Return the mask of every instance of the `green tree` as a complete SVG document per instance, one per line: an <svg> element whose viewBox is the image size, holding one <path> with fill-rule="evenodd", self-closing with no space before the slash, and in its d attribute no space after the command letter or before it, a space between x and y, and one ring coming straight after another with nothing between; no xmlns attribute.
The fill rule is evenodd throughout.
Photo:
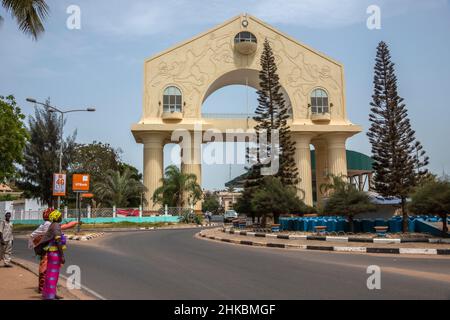
<svg viewBox="0 0 450 320"><path fill-rule="evenodd" d="M113 148L110 144L94 141L89 144L78 144L75 149L75 154L73 162L71 165L71 173L86 173L90 175L92 184L104 180L105 173L109 170L117 171L123 174L128 169L132 178L139 181L142 181L142 177L137 168L134 167L121 161L121 156L122 150L119 148ZM136 194L135 197L129 199L129 207L138 207L141 203L142 199L142 195ZM94 193L94 205L102 201ZM73 200L76 198L72 195Z"/></svg>
<svg viewBox="0 0 450 320"><path fill-rule="evenodd" d="M252 221L255 222L255 218L257 217L257 212L254 211L252 206L251 204L254 192L258 189L255 187L251 186L251 180L246 180L244 184L244 187L240 197L239 197L234 205L234 209L241 214L245 214L252 217Z"/></svg>
<svg viewBox="0 0 450 320"><path fill-rule="evenodd" d="M154 191L153 198L153 202L162 205L162 206L167 205L171 207L184 207L188 205L194 205L202 198L202 191L200 186L197 182L197 178L195 174L188 174L181 172L178 167L171 165L166 168L164 177L161 179L162 185ZM188 203L184 203L186 199L188 199Z"/></svg>
<svg viewBox="0 0 450 320"><path fill-rule="evenodd" d="M219 200L217 194L216 194L212 192L206 192L204 196L204 197L202 205L202 211L204 212L208 211L214 214L217 214L219 210L220 206Z"/></svg>
<svg viewBox="0 0 450 320"><path fill-rule="evenodd" d="M75 149L75 153L73 161L71 165L71 171L74 173L85 173L90 174L92 182L98 181L105 172L110 169L114 171L119 170L120 164L120 157L121 149L115 149L108 144L95 141L89 144L78 144Z"/></svg>
<svg viewBox="0 0 450 320"><path fill-rule="evenodd" d="M111 207L115 205L120 208L127 208L130 204L131 200L141 196L146 191L146 187L138 180L133 177L133 172L127 168L123 173L117 170L116 171L109 169L102 177L100 181L94 183L94 193L104 207L104 205Z"/></svg>
<svg viewBox="0 0 450 320"><path fill-rule="evenodd" d="M328 190L332 190L330 197L325 202L323 209L324 214L331 215L343 215L348 217L351 232L353 232L353 224L354 216L359 213L374 211L376 210L376 205L371 202L366 192L360 191L353 185L344 180L342 177L332 176L333 186L330 184L327 186Z"/></svg>
<svg viewBox="0 0 450 320"><path fill-rule="evenodd" d="M43 22L47 17L49 13L49 8L45 0L2 0L1 3L5 10L12 15L12 16L16 21L18 25L20 30L27 35L30 35L35 41L45 30L43 24ZM0 23L4 20L0 15Z"/></svg>
<svg viewBox="0 0 450 320"><path fill-rule="evenodd" d="M20 178L17 182L18 187L24 191L25 196L29 196L39 198L49 206L53 206L52 185L53 174L59 171L59 156L61 141L61 116L51 111L47 108L36 108L34 117L30 116L28 128L30 138L26 145L24 152L24 161L20 173ZM67 173L74 158L76 143L75 144L76 132L67 137L63 144L62 171ZM51 104L48 99L46 104Z"/></svg>
<svg viewBox="0 0 450 320"><path fill-rule="evenodd" d="M295 187L289 186L285 186L280 179L272 176L268 176L263 178L261 187L257 189L257 190L252 197L251 202L252 210L257 213L257 215L262 217L262 225L265 225L267 216L273 215L275 223L278 223L279 217L281 214L296 213L301 213L306 211L307 209L306 205L298 198Z"/></svg>
<svg viewBox="0 0 450 320"><path fill-rule="evenodd" d="M425 175L427 171L424 167L429 163L422 146L415 138L415 132L412 130L406 107L402 98L398 95L396 75L388 47L385 42L380 42L377 49L374 80L374 93L372 97L370 120L371 126L367 135L372 145L374 177L374 186L376 191L384 196L394 196L400 198L403 217L403 232L407 232L408 226L408 219L406 209L406 198L413 190L421 176Z"/></svg>
<svg viewBox="0 0 450 320"><path fill-rule="evenodd" d="M118 170L122 175L127 169L131 174L131 178L132 178L143 183L143 177L142 173L140 173L138 169L133 166L123 162L121 162L120 161ZM147 201L145 200L144 193L146 192L144 192L140 194L137 193L129 199L129 206L132 207L137 207L141 205L143 202L143 205L147 205Z"/></svg>
<svg viewBox="0 0 450 320"><path fill-rule="evenodd" d="M448 234L447 218L450 213L450 181L442 179L430 179L422 185L416 188L416 189L411 196L411 201L408 206L409 210L413 213L420 215L438 215L443 219L442 232L443 236L447 236Z"/></svg>
<svg viewBox="0 0 450 320"><path fill-rule="evenodd" d="M118 170L123 173L126 169L127 170L131 171L132 177L136 179L137 180L141 181L143 180L143 176L136 167L133 166L129 164L122 162L120 162L118 166Z"/></svg>
<svg viewBox="0 0 450 320"><path fill-rule="evenodd" d="M0 183L4 182L9 179L13 178L16 172L16 165L21 163L23 160L23 152L28 136L26 128L23 121L25 117L22 113L20 108L18 107L14 97L11 95L7 97L0 96Z"/></svg>

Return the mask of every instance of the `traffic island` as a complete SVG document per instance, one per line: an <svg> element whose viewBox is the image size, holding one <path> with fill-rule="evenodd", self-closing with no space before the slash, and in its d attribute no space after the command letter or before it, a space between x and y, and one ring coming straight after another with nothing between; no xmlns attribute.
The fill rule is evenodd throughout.
<svg viewBox="0 0 450 320"><path fill-rule="evenodd" d="M216 229L203 230L196 235L201 238L223 242L248 246L254 246L274 248L293 249L324 251L346 252L355 253L388 254L437 255L450 256L450 245L446 243L426 243L422 242L416 243L409 242L403 243L399 241L351 242L344 241L341 239L326 239L326 243L321 239L298 236L294 236L274 234L259 234L252 232L238 231L240 232L227 232L222 228L214 228Z"/></svg>

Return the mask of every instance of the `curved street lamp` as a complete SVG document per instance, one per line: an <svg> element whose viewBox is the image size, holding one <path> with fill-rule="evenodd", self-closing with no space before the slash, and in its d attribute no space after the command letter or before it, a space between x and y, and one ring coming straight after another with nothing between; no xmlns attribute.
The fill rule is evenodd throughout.
<svg viewBox="0 0 450 320"><path fill-rule="evenodd" d="M61 129L60 140L59 161L59 172L60 174L62 170L62 166L63 144L63 132L64 120L64 116L66 113L81 112L95 112L96 110L95 108L91 107L84 109L74 109L63 111L54 106L52 106L46 103L38 102L36 99L32 98L27 98L26 101L34 104L43 106L49 109L50 112L56 112L61 114L61 126L60 131ZM58 197L57 206L58 210L60 210L61 197L59 195Z"/></svg>

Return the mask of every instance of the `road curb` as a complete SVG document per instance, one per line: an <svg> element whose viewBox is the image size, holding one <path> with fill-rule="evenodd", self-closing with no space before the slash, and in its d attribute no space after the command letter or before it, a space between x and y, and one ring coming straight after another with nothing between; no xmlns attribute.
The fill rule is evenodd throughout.
<svg viewBox="0 0 450 320"><path fill-rule="evenodd" d="M378 254L387 254L406 255L410 254L419 255L450 255L450 249L441 249L419 248L403 248L369 247L355 247L333 246L304 245L275 243L267 242L268 243L249 241L251 240L242 240L218 237L209 235L202 231L196 234L197 236L211 240L248 246L253 246L286 249L301 249L317 251L323 251L346 252L355 253ZM243 235L241 230L240 232L233 232L237 235Z"/></svg>
<svg viewBox="0 0 450 320"><path fill-rule="evenodd" d="M231 228L222 228L221 231L225 233L239 235L243 236L273 238L288 240L310 240L317 241L340 242L350 242L373 243L389 244L408 243L416 242L421 243L444 244L450 244L450 239L429 238L427 239L419 238L411 239L389 238L369 238L341 236L332 236L310 235L294 235L280 234L268 233L254 232L239 230L235 230Z"/></svg>
<svg viewBox="0 0 450 320"><path fill-rule="evenodd" d="M102 232L98 232L100 233L96 233L90 234L86 236L68 235L67 238L68 240L81 241L86 241L94 239L104 235L106 233Z"/></svg>

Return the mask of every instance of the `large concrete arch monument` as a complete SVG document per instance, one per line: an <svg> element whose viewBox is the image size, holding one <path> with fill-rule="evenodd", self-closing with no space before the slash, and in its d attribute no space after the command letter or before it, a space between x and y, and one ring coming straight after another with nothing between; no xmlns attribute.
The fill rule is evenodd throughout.
<svg viewBox="0 0 450 320"><path fill-rule="evenodd" d="M254 122L245 118L220 118L202 117L202 105L208 96L224 86L235 84L246 84L255 88L259 88L258 72L260 68L259 61L264 40L268 39L272 47L278 68L278 72L285 97L292 110L292 116L289 123L296 146L296 160L301 180L298 186L304 201L308 204L312 204L312 187L310 145L314 146L316 153L317 186L322 184L327 174L347 175L345 142L348 138L361 131L361 127L350 122L346 112L345 86L343 65L327 56L295 40L254 17L244 14L233 18L212 29L156 55L146 60L144 64L144 83L143 110L141 120L132 126L132 132L136 141L144 145L144 183L149 190L146 196L151 211L157 209L151 199L154 190L159 186L163 173L163 149L165 144L170 142L172 132L177 129L186 129L194 135L195 126L201 125L202 131L213 129L223 132L227 130L253 128ZM189 151L193 160L182 164L182 171L195 173L201 183L201 147L202 139L194 139Z"/></svg>

